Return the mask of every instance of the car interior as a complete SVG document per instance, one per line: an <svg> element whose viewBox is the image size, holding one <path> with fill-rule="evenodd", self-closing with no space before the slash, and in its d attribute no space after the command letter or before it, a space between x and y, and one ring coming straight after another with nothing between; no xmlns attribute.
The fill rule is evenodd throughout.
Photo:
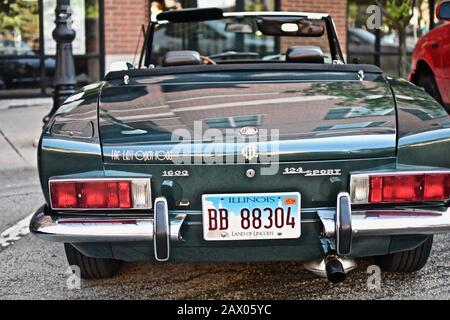
<svg viewBox="0 0 450 320"><path fill-rule="evenodd" d="M215 61L208 57L202 56L199 52L191 50L178 50L167 52L164 56L162 62L162 67L195 65L210 64L217 64ZM320 47L307 45L303 46L297 45L288 48L286 55L285 62L292 63L312 63L325 64L325 57Z"/></svg>

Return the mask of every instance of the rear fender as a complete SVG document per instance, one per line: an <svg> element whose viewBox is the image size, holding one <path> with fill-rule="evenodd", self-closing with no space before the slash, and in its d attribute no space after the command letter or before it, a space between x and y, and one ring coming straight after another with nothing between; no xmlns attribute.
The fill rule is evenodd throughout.
<svg viewBox="0 0 450 320"><path fill-rule="evenodd" d="M48 179L55 176L77 175L82 176L90 175L103 176L103 171L102 151L100 144L97 115L98 105L98 96L102 84L100 83L83 89L78 93L68 99L57 111L45 128L40 140L38 150L38 164L41 184L46 202L49 205Z"/></svg>
<svg viewBox="0 0 450 320"><path fill-rule="evenodd" d="M405 80L390 79L389 81L395 97L397 114L397 143L398 147L397 156L397 167L413 165L419 167L450 168L450 161L447 150L450 150L450 117L443 107L422 89Z"/></svg>

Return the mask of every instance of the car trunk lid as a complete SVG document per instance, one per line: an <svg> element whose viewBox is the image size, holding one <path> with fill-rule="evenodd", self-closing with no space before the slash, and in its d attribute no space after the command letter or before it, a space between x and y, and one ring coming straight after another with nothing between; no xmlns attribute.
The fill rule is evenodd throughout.
<svg viewBox="0 0 450 320"><path fill-rule="evenodd" d="M131 78L126 85L120 80L109 81L104 86L100 99L99 118L101 139L105 162L134 163L172 163L178 161L185 163L202 163L252 161L263 163L268 160L284 162L389 157L396 154L396 125L395 104L389 85L379 73L358 74L352 71L328 72L322 71L254 70L250 72L233 70L234 71L183 73Z"/></svg>

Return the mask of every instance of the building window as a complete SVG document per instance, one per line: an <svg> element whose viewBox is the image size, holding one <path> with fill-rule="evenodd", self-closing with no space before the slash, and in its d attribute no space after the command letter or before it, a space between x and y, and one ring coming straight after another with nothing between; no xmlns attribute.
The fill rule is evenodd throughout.
<svg viewBox="0 0 450 320"><path fill-rule="evenodd" d="M209 128L233 128L251 126L261 126L261 121L262 115L250 115L248 116L240 116L221 118L206 119L205 122Z"/></svg>
<svg viewBox="0 0 450 320"><path fill-rule="evenodd" d="M394 110L391 108L379 108L375 109L373 108L359 107L336 107L331 109L327 114L324 119L327 120L333 120L353 118L364 117L369 117L389 115L394 113Z"/></svg>
<svg viewBox="0 0 450 320"><path fill-rule="evenodd" d="M7 88L17 88L21 87L26 88L31 92L40 93L40 82L42 75L40 55L41 50L39 38L40 25L39 24L39 9L38 1L0 1L0 95ZM50 69L51 61L45 62Z"/></svg>
<svg viewBox="0 0 450 320"><path fill-rule="evenodd" d="M317 132L333 130L342 130L360 128L366 128L379 127L386 123L385 122L379 121L375 122L362 122L343 124L339 124L331 126L321 126L317 127L314 131Z"/></svg>
<svg viewBox="0 0 450 320"><path fill-rule="evenodd" d="M5 97L46 95L52 92L51 88L56 65L55 58L56 44L52 37L54 27L56 0L5 0L0 2L0 98ZM103 31L101 13L102 0L71 0L73 27L76 32L76 38L73 43L73 48L78 86L82 86L86 84L100 80L104 72L103 62L104 58L103 46L101 40L101 36Z"/></svg>

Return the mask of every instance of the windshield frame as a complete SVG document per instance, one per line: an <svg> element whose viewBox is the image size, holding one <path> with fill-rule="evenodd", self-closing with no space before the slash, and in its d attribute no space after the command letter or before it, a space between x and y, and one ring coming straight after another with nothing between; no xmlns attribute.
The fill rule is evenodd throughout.
<svg viewBox="0 0 450 320"><path fill-rule="evenodd" d="M296 12L276 12L262 11L260 12L223 12L221 19L247 17L269 16L288 17L296 17L314 20L323 20L325 24L332 61L338 61L338 63L345 63L345 61L340 45L334 22L330 15L322 13ZM146 68L150 67L152 54L154 34L157 25L164 25L170 23L180 23L178 22L171 22L167 20L153 20L149 22L145 35L145 39L141 53L139 68L142 68L142 62ZM172 12L182 15L183 10L173 10ZM207 19L198 19L199 22L209 20ZM188 9L191 14L194 10L192 9ZM198 9L199 11L205 9ZM221 20L219 19L212 19L215 20Z"/></svg>

